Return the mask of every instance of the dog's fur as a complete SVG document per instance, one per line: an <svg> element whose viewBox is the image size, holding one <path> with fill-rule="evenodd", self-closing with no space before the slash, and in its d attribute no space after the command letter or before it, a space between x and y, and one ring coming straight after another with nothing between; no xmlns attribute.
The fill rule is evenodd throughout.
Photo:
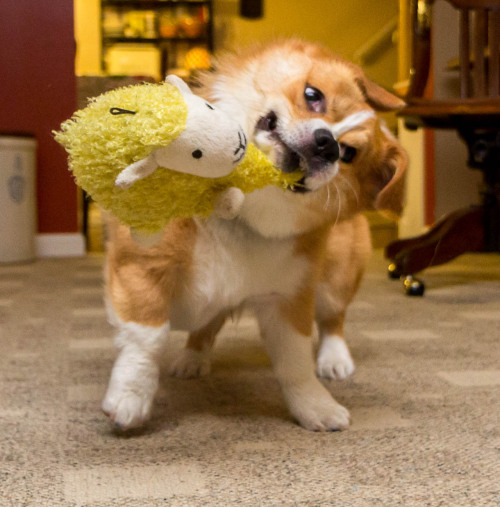
<svg viewBox="0 0 500 507"><path fill-rule="evenodd" d="M209 349L229 313L243 306L254 311L278 380L291 413L303 427L313 430L334 430L348 427L349 412L335 401L315 375L344 379L355 367L342 335L345 310L356 290L370 249L369 228L360 211L366 208L385 209L397 214L401 211L406 155L397 142L374 118L341 136L341 155L346 145L358 150L352 161L338 162L333 154L323 154L315 137L318 126L328 126L359 110L389 110L402 107L402 101L370 82L359 68L338 58L322 47L290 39L241 54L222 58L214 73L205 76L199 92L236 118L253 141L283 170L303 169L303 192L269 187L245 196L238 218L227 220L213 216L206 220L179 220L171 223L158 244L146 250L133 242L127 229L116 224L111 229L107 269L107 297L109 313L118 329L116 343L121 351L114 365L103 408L117 427L125 429L140 426L149 418L159 378L159 359L172 327L191 331L185 351L173 362L172 373L185 378L209 373ZM315 369L311 336L316 319L322 342ZM305 100L305 87L314 87L313 93Z"/></svg>

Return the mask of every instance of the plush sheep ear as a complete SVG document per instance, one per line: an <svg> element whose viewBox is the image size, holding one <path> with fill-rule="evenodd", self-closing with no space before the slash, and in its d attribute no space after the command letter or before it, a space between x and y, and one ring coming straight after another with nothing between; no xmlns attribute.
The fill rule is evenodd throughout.
<svg viewBox="0 0 500 507"><path fill-rule="evenodd" d="M175 75L168 75L165 80L165 82L167 82L173 85L178 88L181 93L181 94L185 95L186 94L192 94L192 92L189 87L182 79Z"/></svg>

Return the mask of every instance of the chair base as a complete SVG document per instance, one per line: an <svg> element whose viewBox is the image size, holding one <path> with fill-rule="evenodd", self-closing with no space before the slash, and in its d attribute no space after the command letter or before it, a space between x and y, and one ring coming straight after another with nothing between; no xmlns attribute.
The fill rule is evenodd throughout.
<svg viewBox="0 0 500 507"><path fill-rule="evenodd" d="M485 225L489 227L491 220L491 209L480 206L455 211L438 222L426 233L417 237L395 241L387 246L385 252L386 257L391 261L388 271L390 278L403 278L405 290L408 295L423 295L425 289L423 281L413 278L413 275L429 267L443 264L466 252L500 252L500 237L498 229L494 229L495 237L491 236L491 230L485 229ZM495 215L499 215L500 211L497 206Z"/></svg>

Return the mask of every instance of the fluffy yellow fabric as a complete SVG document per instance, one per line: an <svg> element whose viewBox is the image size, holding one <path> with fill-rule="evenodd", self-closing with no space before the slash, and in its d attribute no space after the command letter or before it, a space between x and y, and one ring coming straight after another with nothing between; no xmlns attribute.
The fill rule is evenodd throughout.
<svg viewBox="0 0 500 507"><path fill-rule="evenodd" d="M285 174L275 168L268 158L253 145L249 145L245 157L229 176L212 179L181 173L160 167L151 175L137 182L127 190L115 186L116 177L127 166L146 157L155 149L167 145L185 129L187 113L186 105L179 90L168 82L160 84L143 84L113 90L94 99L86 108L75 113L72 118L61 125L61 131L55 133L56 140L65 147L69 155L69 166L78 184L99 204L112 213L125 224L145 233L154 233L163 228L172 218L179 217L208 216L213 210L215 199L221 191L234 186L247 193L270 184L286 187L292 185L302 176L295 174ZM110 113L112 107L128 111L115 115Z"/></svg>

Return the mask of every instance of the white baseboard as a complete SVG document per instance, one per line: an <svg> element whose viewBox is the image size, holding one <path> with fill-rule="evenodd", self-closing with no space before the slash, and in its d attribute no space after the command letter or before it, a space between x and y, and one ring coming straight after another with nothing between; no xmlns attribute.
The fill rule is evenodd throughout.
<svg viewBox="0 0 500 507"><path fill-rule="evenodd" d="M76 257L85 255L86 251L84 234L78 233L45 233L36 235L36 254L38 258L49 257Z"/></svg>

